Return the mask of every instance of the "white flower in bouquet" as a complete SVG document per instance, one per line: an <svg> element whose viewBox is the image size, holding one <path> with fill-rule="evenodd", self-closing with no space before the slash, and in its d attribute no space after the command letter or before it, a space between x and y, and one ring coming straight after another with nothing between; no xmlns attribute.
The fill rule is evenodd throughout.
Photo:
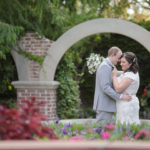
<svg viewBox="0 0 150 150"><path fill-rule="evenodd" d="M91 53L90 57L87 58L87 65L89 73L91 74L95 73L98 67L104 59L104 57L102 56L99 55L101 54L97 54Z"/></svg>

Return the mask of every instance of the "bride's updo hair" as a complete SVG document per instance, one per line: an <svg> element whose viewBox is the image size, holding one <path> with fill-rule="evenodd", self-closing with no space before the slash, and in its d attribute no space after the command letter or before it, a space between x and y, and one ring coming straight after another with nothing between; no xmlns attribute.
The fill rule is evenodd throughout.
<svg viewBox="0 0 150 150"><path fill-rule="evenodd" d="M128 68L129 69L124 72L131 71L134 73L137 73L139 69L138 61L136 55L132 52L126 52L124 53L123 53L122 57L124 57L127 61L130 65L131 64L132 65Z"/></svg>

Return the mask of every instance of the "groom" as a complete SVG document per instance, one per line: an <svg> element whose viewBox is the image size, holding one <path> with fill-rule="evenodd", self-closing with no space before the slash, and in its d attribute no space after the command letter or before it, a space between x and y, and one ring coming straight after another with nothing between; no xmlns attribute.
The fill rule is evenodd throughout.
<svg viewBox="0 0 150 150"><path fill-rule="evenodd" d="M116 101L122 99L126 101L129 101L131 98L127 93L123 94L116 93L114 89L113 90L112 75L112 71L115 65L119 62L122 55L122 51L117 47L111 47L108 51L108 55L107 57L101 64L97 70L96 75L96 83L94 99L93 110L97 111L96 112L96 116L97 122L102 122L103 124L112 123L114 122L113 117L115 111L116 113Z"/></svg>

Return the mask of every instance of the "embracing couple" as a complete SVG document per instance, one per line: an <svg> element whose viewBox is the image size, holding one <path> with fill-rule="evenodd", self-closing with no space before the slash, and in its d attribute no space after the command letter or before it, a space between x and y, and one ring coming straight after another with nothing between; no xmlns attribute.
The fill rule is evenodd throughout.
<svg viewBox="0 0 150 150"><path fill-rule="evenodd" d="M135 124L140 124L139 115L139 101L137 97L136 96L139 86L139 78L138 69L139 69L136 55L135 54L131 52L127 52L123 53L122 52L118 47L111 47L108 51L108 55L107 57L101 64L97 70L96 75L96 83L93 108L96 112L96 116L97 122L101 122L104 124L114 123L114 112L116 112L116 123ZM122 69L122 71L118 71L115 66L119 61Z"/></svg>

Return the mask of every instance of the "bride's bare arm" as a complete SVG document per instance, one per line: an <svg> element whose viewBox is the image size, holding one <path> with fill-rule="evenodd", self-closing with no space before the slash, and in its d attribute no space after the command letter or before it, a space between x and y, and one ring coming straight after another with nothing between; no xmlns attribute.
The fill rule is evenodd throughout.
<svg viewBox="0 0 150 150"><path fill-rule="evenodd" d="M116 92L121 93L130 85L133 80L128 78L124 78L121 82L118 82L117 77L116 75L113 75L112 79L113 77L113 85Z"/></svg>
<svg viewBox="0 0 150 150"><path fill-rule="evenodd" d="M117 71L117 76L120 76L123 72L124 71Z"/></svg>

